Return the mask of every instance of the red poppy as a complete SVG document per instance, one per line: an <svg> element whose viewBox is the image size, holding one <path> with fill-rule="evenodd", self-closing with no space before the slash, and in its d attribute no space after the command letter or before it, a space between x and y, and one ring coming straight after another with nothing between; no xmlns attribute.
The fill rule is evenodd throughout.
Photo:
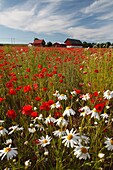
<svg viewBox="0 0 113 170"><path fill-rule="evenodd" d="M0 102L4 101L6 99L1 97L0 98Z"/></svg>
<svg viewBox="0 0 113 170"><path fill-rule="evenodd" d="M31 91L31 87L32 86L28 85L23 87L25 88L23 89L24 91L24 93Z"/></svg>
<svg viewBox="0 0 113 170"><path fill-rule="evenodd" d="M30 72L31 71L29 67L28 69L27 67L26 72Z"/></svg>
<svg viewBox="0 0 113 170"><path fill-rule="evenodd" d="M25 105L22 109L22 114L29 115L33 112L32 110L32 106L30 105Z"/></svg>
<svg viewBox="0 0 113 170"><path fill-rule="evenodd" d="M62 113L57 111L55 112L54 113L54 117L57 118L61 117L62 115Z"/></svg>
<svg viewBox="0 0 113 170"><path fill-rule="evenodd" d="M32 86L34 86L34 90L38 89L38 85L36 83Z"/></svg>
<svg viewBox="0 0 113 170"><path fill-rule="evenodd" d="M50 101L45 102L44 101L40 107L40 110L44 110L49 111L50 110L50 106L55 102L52 100L48 100Z"/></svg>
<svg viewBox="0 0 113 170"><path fill-rule="evenodd" d="M47 68L43 68L42 70L43 74L45 72L47 72Z"/></svg>
<svg viewBox="0 0 113 170"><path fill-rule="evenodd" d="M36 118L38 115L38 113L34 111L34 112L31 113L30 116Z"/></svg>
<svg viewBox="0 0 113 170"><path fill-rule="evenodd" d="M43 91L47 91L49 89L45 87L42 88Z"/></svg>
<svg viewBox="0 0 113 170"><path fill-rule="evenodd" d="M94 92L93 94L96 98L99 94L99 92Z"/></svg>
<svg viewBox="0 0 113 170"><path fill-rule="evenodd" d="M41 98L37 96L36 98L35 96L35 100L40 101L41 99Z"/></svg>
<svg viewBox="0 0 113 170"><path fill-rule="evenodd" d="M79 66L80 70L83 70L84 66L80 66L80 68Z"/></svg>
<svg viewBox="0 0 113 170"><path fill-rule="evenodd" d="M25 75L24 78L29 78L29 75Z"/></svg>
<svg viewBox="0 0 113 170"><path fill-rule="evenodd" d="M62 83L63 83L63 79L60 79L59 82Z"/></svg>
<svg viewBox="0 0 113 170"><path fill-rule="evenodd" d="M15 82L19 79L15 76L13 76L11 79L12 82Z"/></svg>
<svg viewBox="0 0 113 170"><path fill-rule="evenodd" d="M53 100L50 100L47 102L49 106L55 103Z"/></svg>
<svg viewBox="0 0 113 170"><path fill-rule="evenodd" d="M40 105L40 110L44 110L49 111L50 109L50 107L47 102L43 102L41 106Z"/></svg>
<svg viewBox="0 0 113 170"><path fill-rule="evenodd" d="M38 77L40 78L44 78L45 74L44 76L44 73L40 72L42 73L39 73Z"/></svg>
<svg viewBox="0 0 113 170"><path fill-rule="evenodd" d="M105 107L105 103L100 103L98 104L97 104L93 107L97 110L96 111L100 113L100 111L101 113L104 107Z"/></svg>
<svg viewBox="0 0 113 170"><path fill-rule="evenodd" d="M9 94L12 95L16 95L16 90L12 88L9 89Z"/></svg>
<svg viewBox="0 0 113 170"><path fill-rule="evenodd" d="M12 88L13 86L12 81L11 83L10 81L6 83L6 87L8 88Z"/></svg>
<svg viewBox="0 0 113 170"><path fill-rule="evenodd" d="M41 64L40 64L38 64L38 68L40 68L41 70L42 66Z"/></svg>
<svg viewBox="0 0 113 170"><path fill-rule="evenodd" d="M76 90L76 94L80 94L81 92L82 91L78 89L74 89L75 92Z"/></svg>
<svg viewBox="0 0 113 170"><path fill-rule="evenodd" d="M15 89L18 91L22 89L22 86L19 86Z"/></svg>
<svg viewBox="0 0 113 170"><path fill-rule="evenodd" d="M9 118L14 119L15 119L17 115L14 110L8 110L6 114Z"/></svg>
<svg viewBox="0 0 113 170"><path fill-rule="evenodd" d="M99 73L99 71L98 70L94 70L95 73Z"/></svg>

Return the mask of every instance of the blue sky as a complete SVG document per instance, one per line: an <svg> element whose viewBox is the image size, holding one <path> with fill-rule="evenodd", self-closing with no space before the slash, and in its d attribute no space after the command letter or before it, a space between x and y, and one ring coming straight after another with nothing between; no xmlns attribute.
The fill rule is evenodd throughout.
<svg viewBox="0 0 113 170"><path fill-rule="evenodd" d="M64 42L67 38L71 38L80 39L83 43L83 41L92 42L105 42L109 41L113 43L113 0L0 0L0 43L27 43L32 42L35 37L40 39L44 39L47 42L51 41L52 42Z"/></svg>

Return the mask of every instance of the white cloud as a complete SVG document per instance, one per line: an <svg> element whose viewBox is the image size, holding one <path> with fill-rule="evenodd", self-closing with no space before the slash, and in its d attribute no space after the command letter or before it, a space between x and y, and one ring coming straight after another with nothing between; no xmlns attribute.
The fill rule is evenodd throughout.
<svg viewBox="0 0 113 170"><path fill-rule="evenodd" d="M72 24L71 17L72 16L68 14L64 16L63 14L59 14L59 13L55 11L57 10L60 4L61 1L62 3L62 0L52 1L54 0L45 0L42 2L48 2L50 3L46 4L45 8L40 8L41 2L41 0L39 0L37 4L36 5L36 2L34 7L34 3L27 3L21 6L16 6L12 8L7 9L7 11L4 11L0 12L0 24L8 27L23 30L32 31L38 33L44 32L42 33L54 32L58 31L59 32L61 31L62 33L62 29L65 29ZM31 7L32 5L32 9L30 9ZM34 2L36 1L32 1Z"/></svg>
<svg viewBox="0 0 113 170"><path fill-rule="evenodd" d="M110 20L108 21L112 20L113 22L113 12L111 10L110 12L106 14L107 13L100 15L102 16L98 16L97 19L102 20Z"/></svg>
<svg viewBox="0 0 113 170"><path fill-rule="evenodd" d="M113 1L105 0L95 0L92 4L83 9L82 12L86 14L91 14L100 12L104 12L109 9L109 6L110 8L113 4Z"/></svg>
<svg viewBox="0 0 113 170"><path fill-rule="evenodd" d="M84 41L86 41L86 40L90 42L90 41L95 42L99 41L100 42L111 41L112 43L113 31L112 33L113 24L111 25L107 25L103 27L96 29L97 28L91 29L90 29L83 27L84 26L70 28L66 31L68 35L69 33L69 35L74 38L78 38Z"/></svg>

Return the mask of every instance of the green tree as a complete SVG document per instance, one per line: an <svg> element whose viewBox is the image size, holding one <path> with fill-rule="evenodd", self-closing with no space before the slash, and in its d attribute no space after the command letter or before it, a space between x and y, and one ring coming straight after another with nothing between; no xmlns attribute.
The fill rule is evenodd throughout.
<svg viewBox="0 0 113 170"><path fill-rule="evenodd" d="M47 42L47 45L45 46L50 47L52 46L52 42Z"/></svg>

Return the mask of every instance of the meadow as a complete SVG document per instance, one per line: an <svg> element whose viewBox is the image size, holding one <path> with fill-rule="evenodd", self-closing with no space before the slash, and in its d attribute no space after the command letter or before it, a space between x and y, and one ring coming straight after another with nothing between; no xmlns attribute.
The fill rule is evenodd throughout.
<svg viewBox="0 0 113 170"><path fill-rule="evenodd" d="M0 47L0 130L0 170L80 170L113 170L113 50L106 48L86 48L80 49L54 48L16 47Z"/></svg>

